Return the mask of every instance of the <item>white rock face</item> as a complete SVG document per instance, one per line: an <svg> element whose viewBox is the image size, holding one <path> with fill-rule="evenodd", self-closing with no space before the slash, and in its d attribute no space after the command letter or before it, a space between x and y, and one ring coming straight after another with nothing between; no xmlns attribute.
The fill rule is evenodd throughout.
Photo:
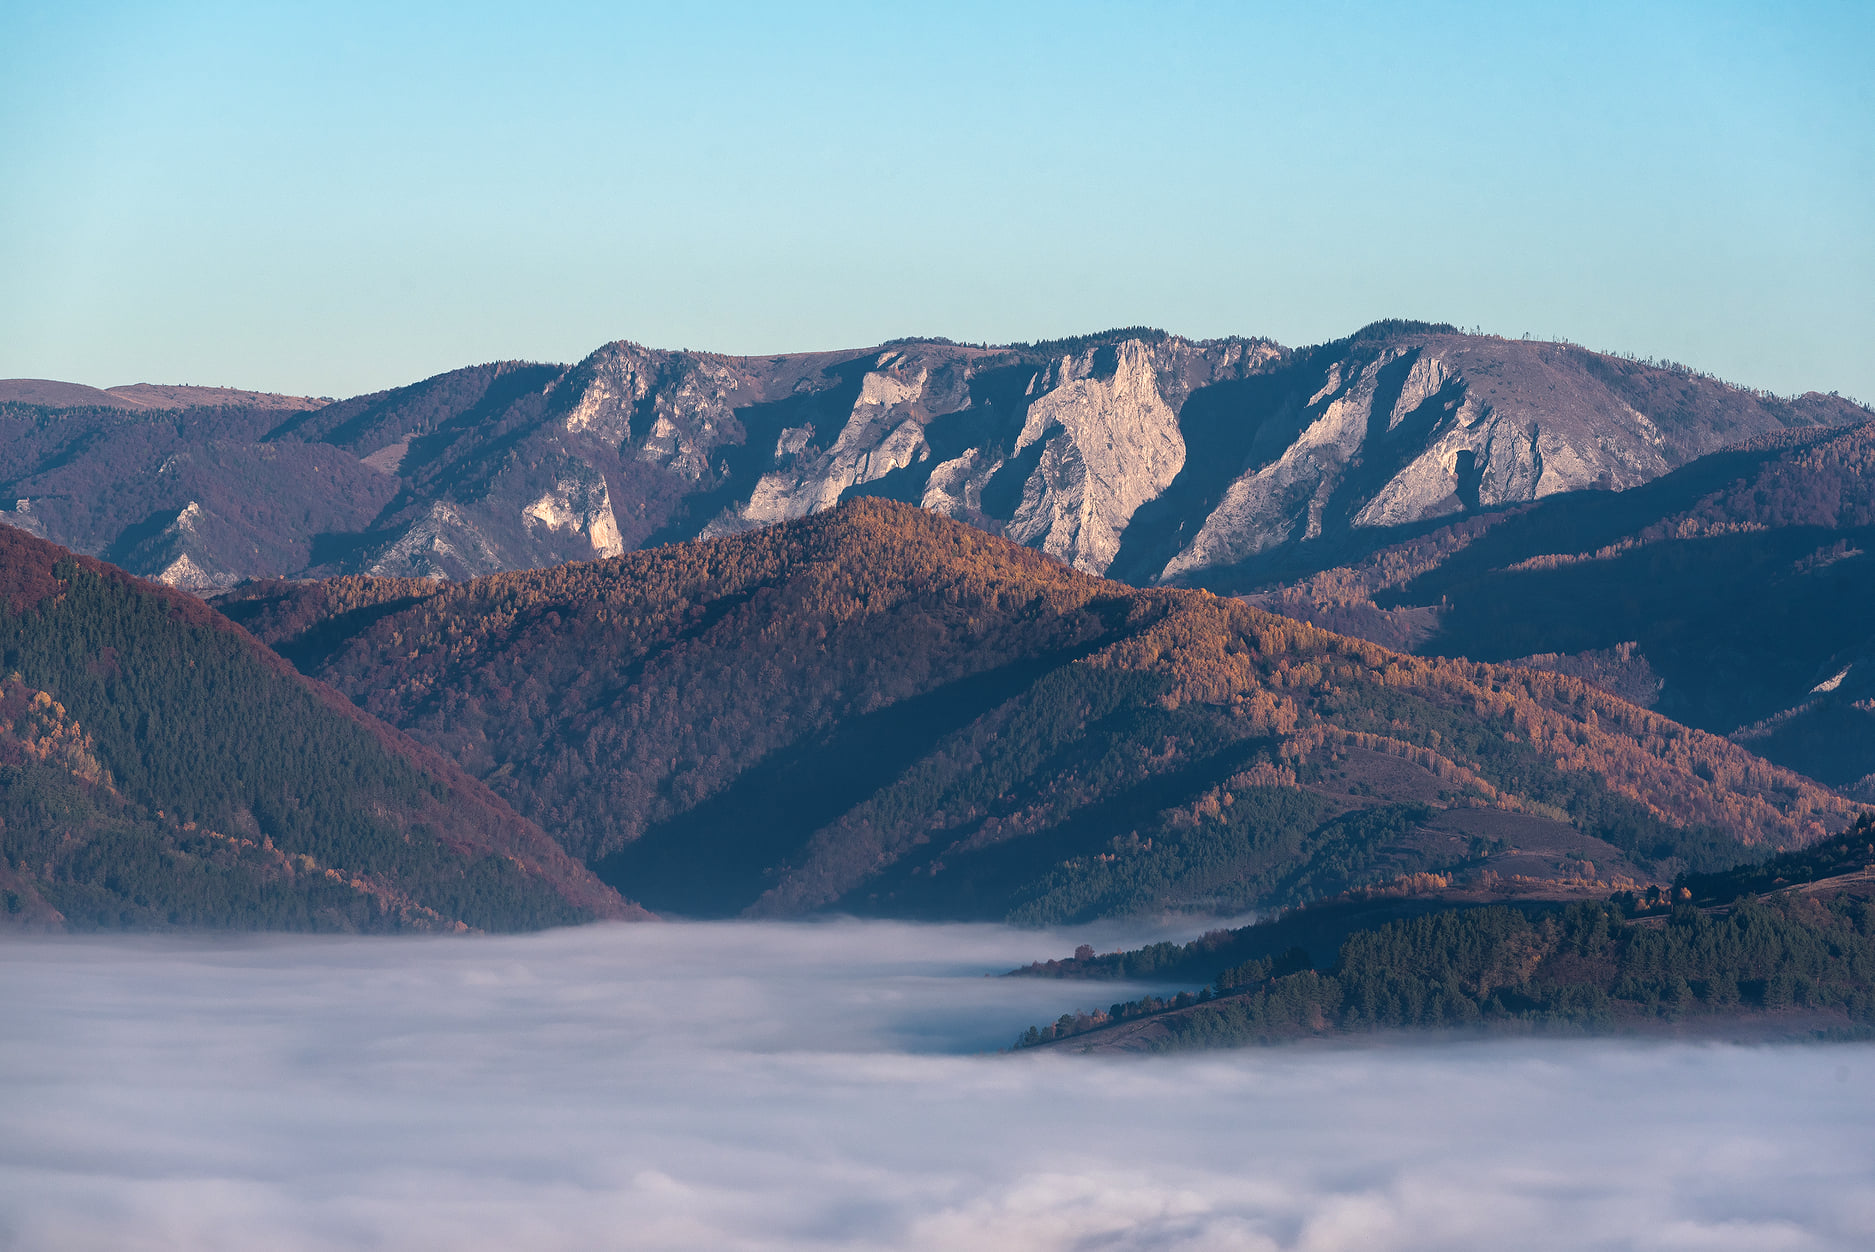
<svg viewBox="0 0 1875 1252"><path fill-rule="evenodd" d="M523 509L523 520L548 530L579 535L602 557L618 556L625 550L603 475L587 466L580 466Z"/></svg>
<svg viewBox="0 0 1875 1252"><path fill-rule="evenodd" d="M375 555L363 571L374 576L426 577L456 579L503 567L499 554L459 507L448 501L435 501L423 517Z"/></svg>
<svg viewBox="0 0 1875 1252"><path fill-rule="evenodd" d="M217 589L222 585L220 581L199 566L188 553L179 556L156 575L156 580L179 589L194 592Z"/></svg>
<svg viewBox="0 0 1875 1252"><path fill-rule="evenodd" d="M736 371L716 358L655 352L630 343L614 343L598 350L559 383L576 397L563 422L567 433L591 437L617 448L621 455L673 472L695 483L708 473L710 449L720 441L725 427L733 425L737 389L743 382Z"/></svg>
<svg viewBox="0 0 1875 1252"><path fill-rule="evenodd" d="M578 396L564 421L568 433L591 433L617 443L629 438L634 408L649 395L657 383L662 364L655 355L629 344L619 343L604 346L585 361L570 381Z"/></svg>
<svg viewBox="0 0 1875 1252"><path fill-rule="evenodd" d="M32 502L29 498L17 498L13 510L0 510L0 523L12 525L40 538L48 538L45 528L33 511Z"/></svg>
<svg viewBox="0 0 1875 1252"><path fill-rule="evenodd" d="M961 455L936 466L927 482L921 502L922 507L949 517L966 512L982 512L982 492L989 481L1005 463L1003 459L984 449L972 447Z"/></svg>
<svg viewBox="0 0 1875 1252"><path fill-rule="evenodd" d="M128 564L156 580L193 593L223 589L240 581L240 576L226 570L210 554L211 545L203 529L209 517L198 501L190 501L164 529L133 552Z"/></svg>
<svg viewBox="0 0 1875 1252"><path fill-rule="evenodd" d="M1672 467L1659 433L1646 418L1602 389L1584 386L1581 367L1545 346L1451 337L1406 339L1328 361L1299 413L1287 444L1265 449L1201 516L1178 520L1187 539L1157 576L1188 579L1287 544L1319 539L1332 527L1383 528L1595 486L1619 489L1647 481ZM973 447L949 451L914 484L924 508L999 523L1005 534L1092 573L1107 572L1137 511L1177 481L1188 456L1178 411L1193 388L1252 375L1285 359L1272 347L1239 341L1210 345L1129 339L1067 353L1019 378L1020 398L986 414ZM971 411L971 360L943 386L933 382L939 348L881 351L868 362L849 413L783 429L746 495L700 528L710 536L797 518L834 505L852 488L933 459L925 425L947 414ZM736 405L776 394L752 361L673 357L612 344L580 367L566 429L618 441L620 453L703 482L710 474L710 451L732 420ZM998 489L1001 503L986 509L985 489L1018 461L1030 467L1023 482ZM815 384L804 374L793 381L795 395Z"/></svg>
<svg viewBox="0 0 1875 1252"><path fill-rule="evenodd" d="M1438 393L1452 377L1442 359L1436 355L1422 352L1416 356L1405 380L1400 395L1391 407L1387 427L1389 433L1398 429L1405 419Z"/></svg>
<svg viewBox="0 0 1875 1252"><path fill-rule="evenodd" d="M1536 348L1485 340L1477 349L1462 342L1455 348L1411 344L1383 350L1362 368L1334 361L1305 407L1306 425L1276 461L1237 477L1188 545L1166 565L1161 578L1194 577L1206 569L1234 564L1283 544L1317 538L1329 523L1324 510L1339 496L1347 523L1357 528L1381 528L1425 521L1473 507L1492 508L1585 488L1627 489L1663 474L1673 466L1659 431L1646 417L1604 391L1584 387L1580 371L1560 368ZM1363 487L1349 475L1391 464L1401 466L1377 486ZM1406 369L1398 394L1389 400L1381 384L1389 369Z"/></svg>
<svg viewBox="0 0 1875 1252"><path fill-rule="evenodd" d="M1139 341L1127 341L1116 348L1114 373L1108 378L1090 377L1091 354L1080 359L1063 358L1056 370L1059 383L1032 402L1014 450L1017 455L1039 440L1045 443L1039 464L1024 485L1021 500L1005 532L1010 538L1039 548L1089 573L1104 573L1118 551L1121 535L1139 507L1162 492L1183 468L1186 450L1176 415L1160 393L1151 356Z"/></svg>
<svg viewBox="0 0 1875 1252"><path fill-rule="evenodd" d="M1189 545L1167 564L1162 578L1174 578L1212 566L1232 564L1291 540L1316 538L1322 531L1324 509L1348 462L1364 445L1381 371L1402 354L1388 351L1347 379L1338 363L1330 369L1326 384L1309 399L1308 411L1317 415L1274 463L1235 479Z"/></svg>
<svg viewBox="0 0 1875 1252"><path fill-rule="evenodd" d="M1830 678L1818 683L1811 689L1810 694L1819 694L1832 692L1838 689L1850 672L1853 666L1846 666Z"/></svg>
<svg viewBox="0 0 1875 1252"><path fill-rule="evenodd" d="M1449 513L1459 485L1457 468L1461 454L1472 453L1480 507L1494 507L1602 485L1621 490L1650 480L1671 468L1659 449L1659 434L1645 417L1624 404L1619 414L1626 428L1584 436L1580 427L1559 432L1535 406L1517 405L1507 410L1495 409L1470 392L1452 418L1435 429L1426 449L1374 495L1352 521L1359 527L1402 525Z"/></svg>
<svg viewBox="0 0 1875 1252"><path fill-rule="evenodd" d="M1472 453L1474 477L1482 470L1497 470L1501 477L1493 482L1492 492L1495 496L1517 481L1526 459L1514 445L1517 432L1490 418L1473 397L1468 396L1432 444L1381 488L1354 519L1354 526L1369 527L1405 524L1448 513L1458 507L1459 467L1461 454Z"/></svg>
<svg viewBox="0 0 1875 1252"><path fill-rule="evenodd" d="M655 352L627 344L607 345L553 385L568 395L564 430L735 501L688 532L717 535L793 519L831 507L854 488L909 469L900 481L929 510L1000 526L1004 534L1094 574L1109 570L1137 513L1178 482L1189 457L1180 409L1197 390L1296 366L1308 399L1267 393L1276 408L1244 413L1240 443L1211 427L1211 443L1245 459L1233 478L1186 497L1199 512L1157 522L1162 565L1145 577L1188 579L1345 528L1374 530L1591 487L1622 489L1657 477L1697 449L1697 432L1670 453L1659 429L1596 380L1574 349L1440 333L1407 333L1310 363L1258 341L1190 342L1167 337L1109 340L1046 359L928 344L814 358L732 358ZM560 489L525 507L530 524L592 533L601 552L613 543L594 509ZM783 400L798 408L768 446L719 455L749 430L776 430L749 416ZM860 368L849 412L831 411L811 398L825 395ZM930 424L966 417L935 445ZM996 388L978 389L979 371L1002 372Z"/></svg>
<svg viewBox="0 0 1875 1252"><path fill-rule="evenodd" d="M853 486L877 480L929 456L922 425L912 410L922 398L929 371L920 370L907 377L885 367L864 374L854 406L830 447L816 455L811 450L811 428L784 428L775 447L776 468L761 476L744 505L709 523L703 534L715 535L796 518L833 506ZM876 363L882 367L891 364L891 353Z"/></svg>

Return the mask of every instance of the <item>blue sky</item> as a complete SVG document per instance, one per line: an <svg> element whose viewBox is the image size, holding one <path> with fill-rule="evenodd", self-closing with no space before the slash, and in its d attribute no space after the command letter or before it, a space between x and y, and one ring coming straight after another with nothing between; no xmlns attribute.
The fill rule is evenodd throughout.
<svg viewBox="0 0 1875 1252"><path fill-rule="evenodd" d="M1144 322L1193 336L1264 334L1294 344L1334 338L1380 316L1421 317L1680 360L1751 386L1875 395L1875 4L1251 4L741 5L36 5L0 0L0 374L110 384L148 380L350 395L490 358L575 359L610 338L747 353L862 345L910 333L1007 342Z"/></svg>

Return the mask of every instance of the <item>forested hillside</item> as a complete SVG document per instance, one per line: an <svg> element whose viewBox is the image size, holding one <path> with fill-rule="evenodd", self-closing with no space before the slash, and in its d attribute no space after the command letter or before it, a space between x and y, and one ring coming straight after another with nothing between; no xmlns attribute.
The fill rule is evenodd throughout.
<svg viewBox="0 0 1875 1252"><path fill-rule="evenodd" d="M0 527L0 875L5 921L71 929L185 926L333 930L514 929L633 914L635 910L460 769L300 676L257 642L190 597L48 544L11 527Z"/></svg>
<svg viewBox="0 0 1875 1252"><path fill-rule="evenodd" d="M795 914L819 909L1047 922L1181 906L1223 909L1299 901L1413 874L1482 874L1629 883L1737 861L1741 847L1800 846L1849 823L1857 807L1716 737L1689 730L1561 674L1403 656L1200 591L1138 590L1078 573L1027 548L910 506L869 499L762 531L463 583L362 579L254 585L217 603L300 666L463 765L629 895L662 912Z"/></svg>
<svg viewBox="0 0 1875 1252"><path fill-rule="evenodd" d="M1465 520L1400 542L1353 566L1330 570L1261 597L1258 602L1305 620L1427 654L1516 662L1572 673L1688 724L1731 737L1759 754L1868 800L1875 791L1875 557L1875 423L1836 431L1787 434L1708 457L1634 491L1563 497Z"/></svg>
<svg viewBox="0 0 1875 1252"><path fill-rule="evenodd" d="M1875 1033L1875 820L1864 818L1855 827L1808 849L1720 873L1685 876L1673 891L1566 904L1546 901L1441 908L1432 900L1405 914L1348 901L1180 944L1098 956L1086 947L1071 961L1032 966L1016 973L1059 977L1180 979L1211 984L1198 991L1117 1003L1026 1031L1018 1046L1054 1044L1103 1050L1159 1051L1413 1030L1514 1032L1685 1031L1760 1038L1868 1037Z"/></svg>

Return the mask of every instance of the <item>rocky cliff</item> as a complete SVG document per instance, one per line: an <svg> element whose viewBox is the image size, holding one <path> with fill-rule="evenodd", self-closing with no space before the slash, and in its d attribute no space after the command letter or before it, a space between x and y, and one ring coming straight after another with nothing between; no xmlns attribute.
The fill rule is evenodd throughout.
<svg viewBox="0 0 1875 1252"><path fill-rule="evenodd" d="M752 358L609 344L572 367L499 362L303 412L226 405L156 414L1 404L0 498L15 502L3 519L191 590L225 586L249 577L357 572L456 579L608 555L675 540L727 534L811 514L857 494L893 497L1003 534L1085 571L1133 581L1237 589L1351 560L1422 524L1567 492L1634 488L1718 447L1770 431L1867 419L1867 411L1830 395L1782 399L1729 387L1677 367L1645 365L1568 346L1461 334L1449 327L1387 322L1335 343L1295 351L1256 338L1196 342L1138 329L1041 344L984 347L921 339L854 351Z"/></svg>

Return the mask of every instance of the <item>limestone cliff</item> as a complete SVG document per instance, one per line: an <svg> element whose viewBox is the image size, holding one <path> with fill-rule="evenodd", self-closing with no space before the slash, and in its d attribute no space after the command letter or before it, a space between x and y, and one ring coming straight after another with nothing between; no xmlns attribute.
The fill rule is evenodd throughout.
<svg viewBox="0 0 1875 1252"><path fill-rule="evenodd" d="M1835 397L1770 398L1691 373L1558 345L1461 334L1450 327L1387 322L1337 342L1294 351L1260 339L1190 340L1138 329L1041 344L988 347L918 339L857 351L742 357L609 343L572 367L501 361L305 412L215 410L192 425L186 410L173 429L89 411L0 406L0 498L48 537L198 590L257 576L367 572L456 578L607 556L678 539L727 534L807 515L855 495L886 495L999 532L1086 571L1137 583L1176 582L1239 590L1354 559L1389 542L1397 528L1585 489L1627 490L1727 444L1785 428L1866 420L1869 412Z"/></svg>

